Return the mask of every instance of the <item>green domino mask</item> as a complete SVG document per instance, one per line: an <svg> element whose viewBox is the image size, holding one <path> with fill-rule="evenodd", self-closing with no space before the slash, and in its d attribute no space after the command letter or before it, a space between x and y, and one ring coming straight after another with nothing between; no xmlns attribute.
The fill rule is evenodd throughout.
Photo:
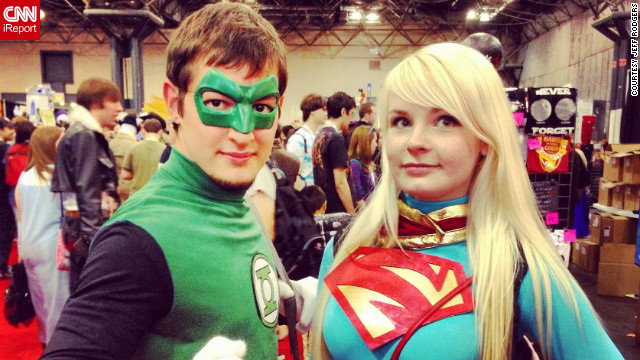
<svg viewBox="0 0 640 360"><path fill-rule="evenodd" d="M201 120L207 126L230 127L244 134L252 132L254 128L269 129L273 124L276 114L278 101L280 97L277 80L273 74L256 83L249 85L242 85L226 77L212 68L202 78L194 94L195 105ZM234 101L233 107L229 109L211 109L205 103L202 95L207 92L215 92L228 97ZM270 97L275 97L274 109L267 113L255 110L254 105L257 101Z"/></svg>

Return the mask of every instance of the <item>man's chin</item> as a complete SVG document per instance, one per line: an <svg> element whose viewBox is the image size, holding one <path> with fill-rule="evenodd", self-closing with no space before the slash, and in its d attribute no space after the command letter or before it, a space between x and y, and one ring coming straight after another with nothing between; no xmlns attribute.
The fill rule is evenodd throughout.
<svg viewBox="0 0 640 360"><path fill-rule="evenodd" d="M212 176L212 180L222 189L228 192L237 193L243 193L247 191L252 184L253 184L254 180L247 182L233 182L217 178Z"/></svg>

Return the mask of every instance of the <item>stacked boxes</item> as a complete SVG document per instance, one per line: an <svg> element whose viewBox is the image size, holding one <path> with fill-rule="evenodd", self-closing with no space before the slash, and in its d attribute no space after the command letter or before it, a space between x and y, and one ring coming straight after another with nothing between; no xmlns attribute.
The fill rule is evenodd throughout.
<svg viewBox="0 0 640 360"><path fill-rule="evenodd" d="M600 250L600 257L597 284L597 295L619 296L622 297L628 294L633 294L637 292L640 281L640 267L634 264L635 252L635 244L604 243Z"/></svg>
<svg viewBox="0 0 640 360"><path fill-rule="evenodd" d="M627 210L637 210L640 203L640 144L609 144L605 150L605 157L604 162L603 175L600 181L598 203L602 205Z"/></svg>

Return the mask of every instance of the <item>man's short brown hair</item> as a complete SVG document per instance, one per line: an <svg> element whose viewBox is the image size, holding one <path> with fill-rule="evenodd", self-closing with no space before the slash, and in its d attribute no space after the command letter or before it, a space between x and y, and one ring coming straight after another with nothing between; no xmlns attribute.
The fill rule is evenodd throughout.
<svg viewBox="0 0 640 360"><path fill-rule="evenodd" d="M303 98L301 103L300 108L303 114L303 122L307 121L309 117L311 112L326 107L326 103L324 99L321 95L315 94L309 94Z"/></svg>
<svg viewBox="0 0 640 360"><path fill-rule="evenodd" d="M183 102L196 62L200 61L210 67L222 66L233 67L249 66L249 76L257 74L268 65L273 64L277 67L279 92L283 94L286 88L288 75L286 68L286 49L273 25L246 4L221 2L207 5L185 18L175 32L168 46L167 77L179 90L178 112L182 114Z"/></svg>
<svg viewBox="0 0 640 360"><path fill-rule="evenodd" d="M375 104L370 102L365 102L360 106L359 113L359 119L361 120L368 114L372 113L373 111L373 107L375 107Z"/></svg>
<svg viewBox="0 0 640 360"><path fill-rule="evenodd" d="M76 103L88 109L95 105L102 108L105 101L110 101L115 102L121 100L120 91L114 83L108 80L100 78L90 78L81 83L78 89L76 99Z"/></svg>
<svg viewBox="0 0 640 360"><path fill-rule="evenodd" d="M150 118L148 119L147 119L143 122L142 127L147 133L157 133L163 130L163 129L162 125L160 121L154 118Z"/></svg>

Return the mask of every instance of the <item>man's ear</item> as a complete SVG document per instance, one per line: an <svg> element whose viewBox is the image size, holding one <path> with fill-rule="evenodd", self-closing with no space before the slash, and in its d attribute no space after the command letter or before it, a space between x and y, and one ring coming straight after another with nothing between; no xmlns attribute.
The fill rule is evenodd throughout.
<svg viewBox="0 0 640 360"><path fill-rule="evenodd" d="M180 97L179 94L179 90L170 80L165 80L163 87L163 95L165 102L173 123L177 124L181 124L182 119L181 118L179 108Z"/></svg>
<svg viewBox="0 0 640 360"><path fill-rule="evenodd" d="M276 119L278 122L281 116L283 100L284 96L280 97L276 105L277 107Z"/></svg>

